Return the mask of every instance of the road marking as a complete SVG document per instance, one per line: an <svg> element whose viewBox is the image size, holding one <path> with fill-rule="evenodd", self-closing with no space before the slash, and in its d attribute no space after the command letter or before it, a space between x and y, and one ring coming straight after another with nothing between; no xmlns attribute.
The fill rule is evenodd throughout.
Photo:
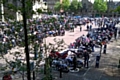
<svg viewBox="0 0 120 80"><path fill-rule="evenodd" d="M88 70L83 74L83 78L84 77L91 68L86 69ZM92 66L95 61L95 57L93 60L93 61L90 66Z"/></svg>
<svg viewBox="0 0 120 80"><path fill-rule="evenodd" d="M90 79L84 78L84 80L88 80Z"/></svg>
<svg viewBox="0 0 120 80"><path fill-rule="evenodd" d="M89 67L87 70L83 75L83 78L85 76L90 69Z"/></svg>
<svg viewBox="0 0 120 80"><path fill-rule="evenodd" d="M99 79L100 80L101 80L102 76L102 74Z"/></svg>

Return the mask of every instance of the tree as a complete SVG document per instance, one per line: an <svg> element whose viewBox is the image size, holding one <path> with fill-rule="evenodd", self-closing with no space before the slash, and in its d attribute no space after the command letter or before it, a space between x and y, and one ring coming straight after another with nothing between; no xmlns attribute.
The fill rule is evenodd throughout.
<svg viewBox="0 0 120 80"><path fill-rule="evenodd" d="M79 11L80 10L82 6L81 2L78 2L78 0L72 0L72 1L69 7L70 11L75 12L75 13Z"/></svg>
<svg viewBox="0 0 120 80"><path fill-rule="evenodd" d="M118 6L114 11L119 13L120 15L120 6Z"/></svg>
<svg viewBox="0 0 120 80"><path fill-rule="evenodd" d="M56 11L58 11L63 10L64 12L68 11L70 5L70 1L68 0L63 0L62 3L58 2L57 1L54 7Z"/></svg>
<svg viewBox="0 0 120 80"><path fill-rule="evenodd" d="M70 4L70 0L63 0L61 4L61 9L65 10L64 11L64 12L68 11Z"/></svg>
<svg viewBox="0 0 120 80"><path fill-rule="evenodd" d="M42 13L42 9L38 8L40 9L37 9L37 13L40 14Z"/></svg>
<svg viewBox="0 0 120 80"><path fill-rule="evenodd" d="M60 2L56 2L54 8L56 11L60 11L61 7L61 6Z"/></svg>
<svg viewBox="0 0 120 80"><path fill-rule="evenodd" d="M95 10L99 12L105 12L107 9L107 1L101 0L95 0L93 6L94 10Z"/></svg>
<svg viewBox="0 0 120 80"><path fill-rule="evenodd" d="M81 2L78 2L78 10L79 10L83 7Z"/></svg>
<svg viewBox="0 0 120 80"><path fill-rule="evenodd" d="M77 12L78 6L78 1L76 0L72 0L72 1L69 8L70 8L71 11L76 12Z"/></svg>

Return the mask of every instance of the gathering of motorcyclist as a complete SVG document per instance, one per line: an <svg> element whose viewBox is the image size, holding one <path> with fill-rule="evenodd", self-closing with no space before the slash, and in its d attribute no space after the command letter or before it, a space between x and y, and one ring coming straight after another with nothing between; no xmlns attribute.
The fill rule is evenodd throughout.
<svg viewBox="0 0 120 80"><path fill-rule="evenodd" d="M58 59L58 61L62 59L62 61L64 62L62 63L68 65L65 67L69 67L68 69L69 70L76 70L79 66L84 68L88 68L90 67L90 63L91 53L95 52L95 48L97 47L101 49L100 50L98 54L96 54L96 62L95 67L98 68L99 68L100 63L99 65L99 63L101 55L101 53L106 54L107 52L107 44L109 44L113 40L117 40L118 36L119 38L119 32L120 30L117 26L116 28L116 24L117 24L119 23L115 20L109 18L105 19L107 18L103 19L97 19L99 20L94 19L93 21L89 20L84 27L86 27L87 32L88 31L87 35L84 35L84 34L76 39L73 43L70 43L69 47L68 45L68 50L64 53L62 54L61 52L62 55L61 56L58 51L57 61ZM99 27L95 29L93 27L92 29L93 23L94 23ZM74 67L71 69L69 69L71 67ZM52 54L54 54L53 52Z"/></svg>
<svg viewBox="0 0 120 80"><path fill-rule="evenodd" d="M70 31L72 33L76 27L80 27L80 31L82 31L82 27L86 27L87 35L84 35L84 34L76 39L75 40L75 41L70 43L67 50L62 53L60 53L57 51L51 51L49 56L52 60L51 66L54 65L59 71L59 67L62 66L62 67L67 69L66 72L69 72L69 67L72 67L71 71L72 70L74 70L79 67L79 68L83 67L84 68L89 68L90 66L90 62L91 54L96 51L95 50L96 47L102 48L102 52L99 53L96 58L96 67L100 67L99 66L100 57L101 53L107 54L107 44L111 41L113 37L116 41L119 36L120 38L120 29L116 27L115 27L117 23L118 24L117 20L112 19L108 18L103 19L89 18L87 20L83 18L84 19L79 18L75 18L67 16L63 16L65 17L56 17L58 18L50 17L44 17L40 19L35 20L31 20L33 19L28 20L29 25L28 28L28 36L33 34L33 38L37 38L35 40L39 42L37 43L43 43L43 38L50 37L60 36L64 36L66 31ZM16 25L20 27L17 27L13 25L8 22L9 23L3 24L7 27L5 28L1 28L0 31L0 44L5 44L3 45L8 47L4 47L4 52L7 53L7 49L8 50L16 46L21 44L19 43L23 43L24 39L24 31L23 27L19 24ZM97 26L99 27L95 29L94 30L93 26L94 23L96 27ZM1 24L2 26L2 23Z"/></svg>

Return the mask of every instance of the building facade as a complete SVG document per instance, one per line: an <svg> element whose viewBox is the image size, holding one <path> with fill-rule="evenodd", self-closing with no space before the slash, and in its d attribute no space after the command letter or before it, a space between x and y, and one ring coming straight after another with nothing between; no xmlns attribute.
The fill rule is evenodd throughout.
<svg viewBox="0 0 120 80"><path fill-rule="evenodd" d="M6 4L4 4L4 14L5 18L9 18L10 17L6 14L12 15L10 16L16 18L16 20L19 20L21 17L21 13L20 15L19 11L17 12L15 12L11 10L7 9L8 5L7 3L13 4L13 5L17 7L22 6L21 2L19 1L21 0L6 0ZM97 15L95 14L101 14L98 12L94 11L93 7L93 3L90 2L90 0L81 0L81 2L83 6L83 7L79 12L78 10L79 14L80 15L95 16ZM44 8L42 7L44 7L49 9L50 11L55 12L54 7L56 3L57 2L61 1L59 2L62 3L62 0L40 0L39 4L37 1L37 3L33 3L33 5L35 8L34 4L35 4L38 6L36 7L40 6L42 6L38 8ZM115 16L119 15L120 17L120 14L116 13L111 10L113 10L119 6L120 6L120 1L116 2L112 1L114 0L109 0L107 3L108 7L108 11L102 15L109 16ZM0 10L0 13L2 13L2 10ZM3 16L1 15L0 15L1 18ZM62 12L61 9L60 12ZM0 9L2 9L1 7ZM20 18L18 18L19 16ZM31 9L32 11L32 8Z"/></svg>
<svg viewBox="0 0 120 80"><path fill-rule="evenodd" d="M46 2L47 6L48 6L49 10L53 10L54 12L54 7L57 1L58 2L61 0L44 0L42 1Z"/></svg>

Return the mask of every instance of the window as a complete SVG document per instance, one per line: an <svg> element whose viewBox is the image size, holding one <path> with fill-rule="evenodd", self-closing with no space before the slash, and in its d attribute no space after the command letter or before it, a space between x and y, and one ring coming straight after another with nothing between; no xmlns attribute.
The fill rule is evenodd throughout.
<svg viewBox="0 0 120 80"><path fill-rule="evenodd" d="M83 6L84 9L86 9L86 3L84 3Z"/></svg>

